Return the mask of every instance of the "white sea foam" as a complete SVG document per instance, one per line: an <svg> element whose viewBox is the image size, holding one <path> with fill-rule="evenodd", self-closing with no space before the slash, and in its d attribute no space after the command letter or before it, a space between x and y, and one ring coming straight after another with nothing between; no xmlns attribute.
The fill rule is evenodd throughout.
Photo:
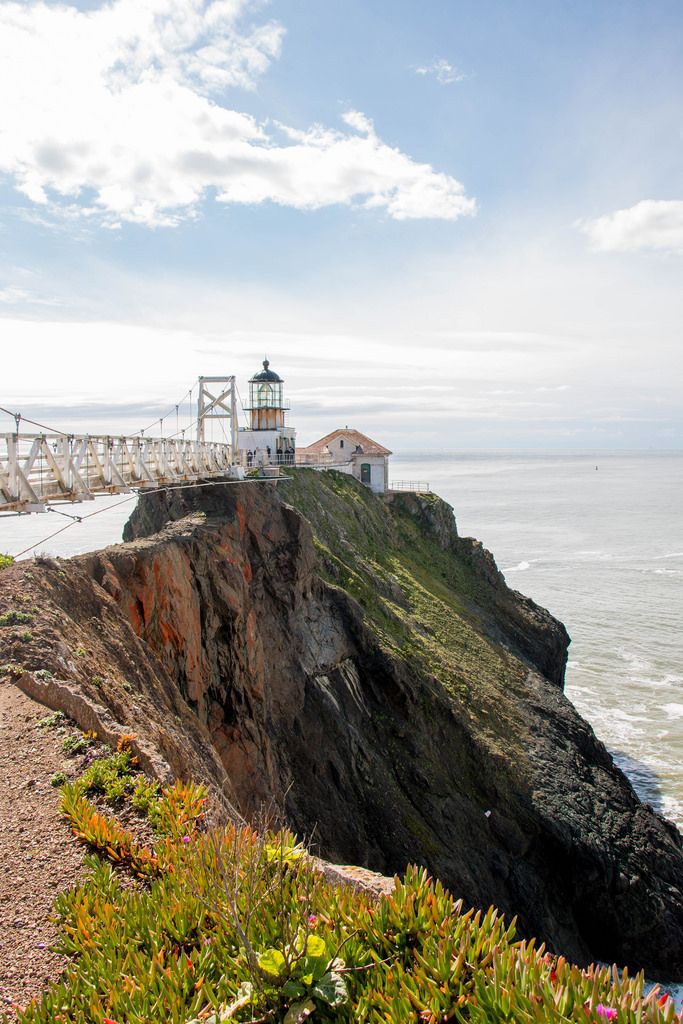
<svg viewBox="0 0 683 1024"><path fill-rule="evenodd" d="M618 657L622 659L629 667L634 672L652 672L653 666L651 662L636 654L621 647L617 652Z"/></svg>
<svg viewBox="0 0 683 1024"><path fill-rule="evenodd" d="M530 568L532 562L526 561L521 561L520 563L514 566L506 568L501 571L504 573L515 572L519 572L524 571Z"/></svg>
<svg viewBox="0 0 683 1024"><path fill-rule="evenodd" d="M683 704L674 702L672 703L664 704L663 709L667 716L671 720L677 720L683 718Z"/></svg>

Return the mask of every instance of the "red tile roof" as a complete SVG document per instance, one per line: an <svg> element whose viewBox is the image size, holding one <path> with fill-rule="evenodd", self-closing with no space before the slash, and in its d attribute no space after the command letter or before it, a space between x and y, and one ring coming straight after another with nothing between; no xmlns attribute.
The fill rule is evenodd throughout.
<svg viewBox="0 0 683 1024"><path fill-rule="evenodd" d="M331 432L305 448L298 448L299 452L320 452L331 442L341 437L352 446L351 455L354 447L360 446L363 450L363 454L387 456L393 454L390 450L358 431L351 429L340 428Z"/></svg>

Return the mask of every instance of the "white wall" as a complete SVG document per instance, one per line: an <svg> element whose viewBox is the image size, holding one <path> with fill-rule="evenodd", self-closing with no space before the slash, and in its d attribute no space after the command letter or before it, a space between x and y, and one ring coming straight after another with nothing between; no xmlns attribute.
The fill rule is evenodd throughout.
<svg viewBox="0 0 683 1024"><path fill-rule="evenodd" d="M241 452L254 451L259 450L265 454L267 447L271 448L271 461L275 463L278 444L278 440L284 446L295 446L296 432L294 428L286 426L285 429L256 431L250 430L240 430L238 434L238 445ZM287 438L288 445L284 444Z"/></svg>
<svg viewBox="0 0 683 1024"><path fill-rule="evenodd" d="M361 468L362 464L370 464L370 489L376 493L384 493L387 489L388 461L388 457L380 456L356 455L353 460L353 475L362 482L362 473Z"/></svg>

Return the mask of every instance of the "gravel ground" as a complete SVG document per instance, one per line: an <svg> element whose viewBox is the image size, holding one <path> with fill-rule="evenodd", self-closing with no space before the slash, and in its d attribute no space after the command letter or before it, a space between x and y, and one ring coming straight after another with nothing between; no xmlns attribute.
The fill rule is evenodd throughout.
<svg viewBox="0 0 683 1024"><path fill-rule="evenodd" d="M60 976L68 960L49 951L57 936L56 928L50 920L54 900L57 894L77 883L82 874L83 851L72 838L68 826L58 817L59 790L52 787L50 781L53 774L62 770L70 777L78 771L78 765L66 757L61 749L66 730L37 727L37 723L51 712L28 698L9 681L0 682L0 1019L12 1020L14 1006L22 1006Z"/></svg>

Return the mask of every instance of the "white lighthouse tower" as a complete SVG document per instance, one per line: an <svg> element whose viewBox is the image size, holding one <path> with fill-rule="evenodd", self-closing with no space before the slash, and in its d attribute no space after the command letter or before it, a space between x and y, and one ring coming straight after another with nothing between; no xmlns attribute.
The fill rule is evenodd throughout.
<svg viewBox="0 0 683 1024"><path fill-rule="evenodd" d="M245 467L267 465L293 465L295 461L296 433L294 428L286 424L286 414L290 405L283 399L283 379L270 368L269 361L265 358L262 369L249 380L249 403L245 410L249 413L249 427L239 431L239 448L242 455L242 462Z"/></svg>

